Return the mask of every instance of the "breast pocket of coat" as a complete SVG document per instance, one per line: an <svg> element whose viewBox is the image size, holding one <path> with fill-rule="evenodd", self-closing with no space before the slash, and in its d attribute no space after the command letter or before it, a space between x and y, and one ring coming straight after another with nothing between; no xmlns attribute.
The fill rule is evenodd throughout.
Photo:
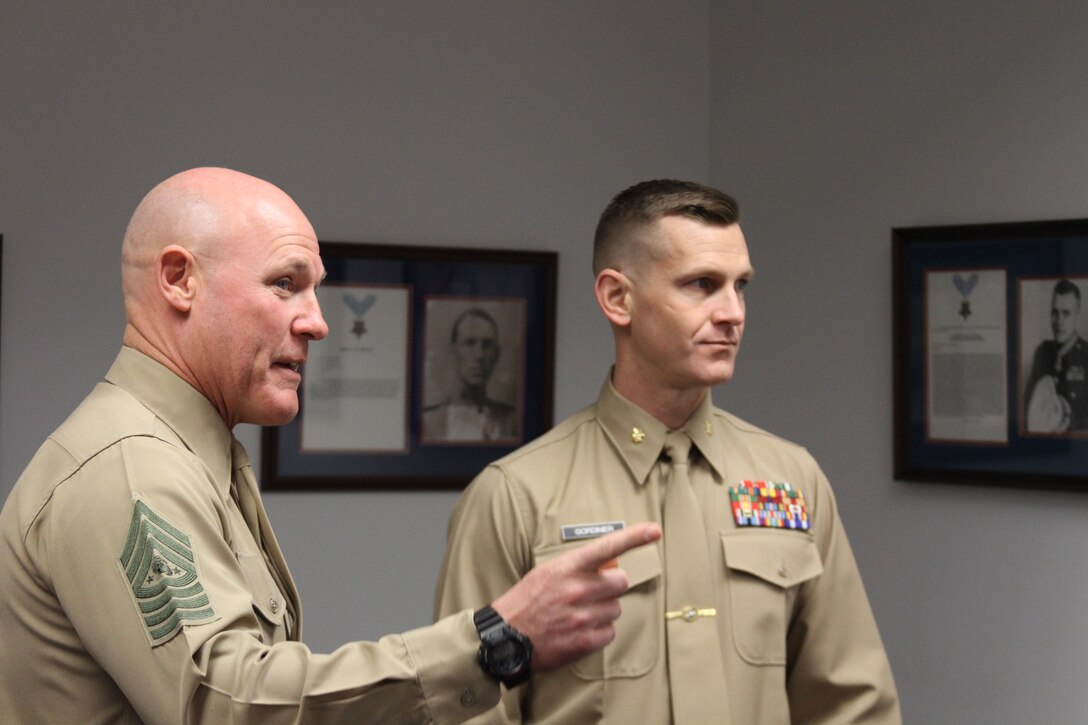
<svg viewBox="0 0 1088 725"><path fill-rule="evenodd" d="M575 662L571 667L575 675L582 679L591 680L641 676L651 670L657 660L663 644L664 630L662 625L663 593L661 586L662 568L660 554L656 546L644 546L628 551L619 557L619 566L626 572L630 588L620 598L622 614L614 623L617 636L604 649L590 654ZM544 548L533 553L537 565L584 544L580 542Z"/></svg>
<svg viewBox="0 0 1088 725"><path fill-rule="evenodd" d="M263 555L236 552L236 558L245 576L252 598L252 607L262 634L262 641L269 645L286 639L286 629L284 623L284 616L286 602L267 567Z"/></svg>
<svg viewBox="0 0 1088 725"><path fill-rule="evenodd" d="M743 529L722 533L722 542L727 570L727 581L733 641L740 657L752 665L786 665L786 636L792 607L801 584L820 575L823 569L819 552L811 535L805 532Z"/></svg>

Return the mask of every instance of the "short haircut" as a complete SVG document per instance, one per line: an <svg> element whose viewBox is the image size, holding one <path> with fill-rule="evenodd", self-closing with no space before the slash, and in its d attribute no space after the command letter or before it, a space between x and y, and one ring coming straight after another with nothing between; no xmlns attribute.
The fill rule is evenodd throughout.
<svg viewBox="0 0 1088 725"><path fill-rule="evenodd" d="M1078 309L1080 305L1081 297L1079 287L1071 281L1066 279L1063 279L1056 283L1053 293L1054 296L1063 295L1072 295L1076 298Z"/></svg>
<svg viewBox="0 0 1088 725"><path fill-rule="evenodd" d="M668 216L683 216L709 225L728 226L739 222L739 206L732 197L716 189L693 182L669 179L658 179L635 184L616 195L602 213L596 229L593 254L593 271L595 275L604 269L616 266L619 260L627 254L638 230Z"/></svg>
<svg viewBox="0 0 1088 725"><path fill-rule="evenodd" d="M457 317L451 329L451 343L456 343L458 338L459 328L462 321L468 317L475 317L483 320L489 323L494 331L497 338L498 336L498 326L494 318L488 312L481 308L474 307L466 310Z"/></svg>

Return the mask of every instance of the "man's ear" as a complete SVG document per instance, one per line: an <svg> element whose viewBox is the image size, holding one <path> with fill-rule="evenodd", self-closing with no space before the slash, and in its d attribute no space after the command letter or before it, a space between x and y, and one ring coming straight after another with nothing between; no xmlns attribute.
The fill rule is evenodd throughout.
<svg viewBox="0 0 1088 725"><path fill-rule="evenodd" d="M169 245L162 250L156 260L156 279L158 290L170 306L181 312L188 312L191 308L196 289L195 278L196 260L190 251L177 245Z"/></svg>
<svg viewBox="0 0 1088 725"><path fill-rule="evenodd" d="M595 291L598 303L605 315L612 324L618 327L627 327L631 322L632 302L630 291L631 283L627 276L615 269L603 269L596 278Z"/></svg>

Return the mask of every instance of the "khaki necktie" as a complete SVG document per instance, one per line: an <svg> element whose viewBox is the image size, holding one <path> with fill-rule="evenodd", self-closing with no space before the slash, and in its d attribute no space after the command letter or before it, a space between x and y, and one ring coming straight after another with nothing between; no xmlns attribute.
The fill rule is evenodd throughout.
<svg viewBox="0 0 1088 725"><path fill-rule="evenodd" d="M277 603L272 607L286 606L285 623L289 635L300 636L301 622L299 616L298 593L289 575L285 560L273 533L260 497L258 485L247 453L241 443L235 439L232 444L232 491L244 519L264 557L268 569L286 601Z"/></svg>
<svg viewBox="0 0 1088 725"><path fill-rule="evenodd" d="M683 430L667 433L664 451L671 463L664 504L664 539L666 574L666 639L673 722L677 725L709 725L729 722L724 667L721 657L719 632L715 620L716 612L705 523L689 475L689 457L692 440Z"/></svg>

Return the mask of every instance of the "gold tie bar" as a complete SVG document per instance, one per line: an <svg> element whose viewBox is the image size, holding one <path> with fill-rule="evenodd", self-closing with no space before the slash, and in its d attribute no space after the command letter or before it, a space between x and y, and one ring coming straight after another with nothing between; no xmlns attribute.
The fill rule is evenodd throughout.
<svg viewBox="0 0 1088 725"><path fill-rule="evenodd" d="M676 611L667 611L664 618L668 621L676 619L681 619L687 622L691 622L700 617L715 617L717 613L715 608L706 608L700 609L689 606Z"/></svg>

